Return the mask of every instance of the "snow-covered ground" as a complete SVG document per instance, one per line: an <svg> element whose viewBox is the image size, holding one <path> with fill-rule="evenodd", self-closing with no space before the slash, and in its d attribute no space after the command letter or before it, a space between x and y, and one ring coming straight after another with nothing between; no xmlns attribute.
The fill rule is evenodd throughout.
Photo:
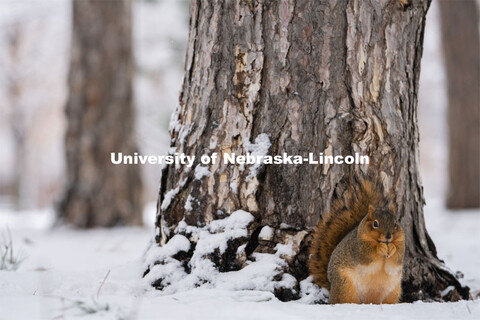
<svg viewBox="0 0 480 320"><path fill-rule="evenodd" d="M7 225L11 232L15 252L19 252L26 258L16 271L0 271L0 320L29 319L221 319L311 319L317 318L372 319L475 319L480 317L480 300L451 303L421 303L377 306L371 305L313 305L302 302L280 302L270 292L252 291L234 291L197 289L166 296L150 287L142 280L143 265L142 255L154 233L152 226L154 209L153 204L146 209L145 220L149 227L78 231L63 227L52 230L53 214L48 210L21 214L1 212L0 229L5 237ZM463 211L453 213L445 210L441 201L430 199L425 212L428 229L437 246L439 255L454 270L460 270L465 274L463 282L471 287L473 295L478 295L480 287L480 275L478 269L480 262L480 211Z"/></svg>

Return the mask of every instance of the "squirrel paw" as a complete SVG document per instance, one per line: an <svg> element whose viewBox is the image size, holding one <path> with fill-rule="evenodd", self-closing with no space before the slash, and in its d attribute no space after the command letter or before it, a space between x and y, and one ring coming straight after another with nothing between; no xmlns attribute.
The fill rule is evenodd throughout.
<svg viewBox="0 0 480 320"><path fill-rule="evenodd" d="M386 244L384 243L379 243L376 248L377 253L381 256L387 256L388 254L388 248Z"/></svg>
<svg viewBox="0 0 480 320"><path fill-rule="evenodd" d="M387 257L388 258L394 255L396 251L396 247L393 243L389 243L387 247L388 248Z"/></svg>
<svg viewBox="0 0 480 320"><path fill-rule="evenodd" d="M387 243L381 242L383 243L379 243L376 248L377 253L381 256L386 256L384 257L389 258L395 254L396 250L396 246L392 243Z"/></svg>

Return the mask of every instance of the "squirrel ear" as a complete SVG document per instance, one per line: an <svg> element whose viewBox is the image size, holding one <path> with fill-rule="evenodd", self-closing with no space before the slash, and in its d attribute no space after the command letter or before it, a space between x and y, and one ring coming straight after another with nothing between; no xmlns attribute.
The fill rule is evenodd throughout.
<svg viewBox="0 0 480 320"><path fill-rule="evenodd" d="M368 214L369 218L372 218L373 216L374 211L375 213L375 208L374 206L370 204L368 208Z"/></svg>

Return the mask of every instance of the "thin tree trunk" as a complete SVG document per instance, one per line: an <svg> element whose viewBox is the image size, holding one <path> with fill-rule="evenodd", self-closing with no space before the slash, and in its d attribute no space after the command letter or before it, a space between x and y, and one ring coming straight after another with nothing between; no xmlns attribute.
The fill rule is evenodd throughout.
<svg viewBox="0 0 480 320"><path fill-rule="evenodd" d="M79 227L107 227L117 225L142 225L142 189L139 166L111 165L110 152L121 152L132 155L137 149L134 140L134 114L132 85L133 67L132 47L131 0L115 1L75 0L73 4L73 30L69 82L69 95L66 107L68 125L66 137L67 183L66 192L59 208L59 214L65 220Z"/></svg>
<svg viewBox="0 0 480 320"><path fill-rule="evenodd" d="M306 156L309 152L338 155L360 154L370 156L371 165L280 165L252 166L226 165L221 161L208 167L209 174L195 167L167 165L162 173L157 216L157 243L162 246L175 235L185 235L191 243L190 250L176 258L183 262L186 274L194 272L197 237L192 235L184 225L202 227L242 209L253 214L254 220L248 227L248 234L227 242L228 249L212 251L208 256L220 271L239 270L255 259L254 253L278 253L278 244L288 245L292 252L281 254L287 264L274 280L280 280L284 274L293 275L298 282L307 276L307 250L311 239L310 235L322 213L327 212L333 197L341 197L351 175L355 172L371 170L378 172L385 182L387 190L394 190L396 204L406 233L408 249L405 266L404 301L439 297L439 291L450 285L457 287L451 298L467 297L468 289L462 288L437 257L434 245L425 229L423 214L423 193L418 172L418 132L416 114L418 84L425 18L430 1L292 1L238 1L192 1L191 22L184 83L179 105L171 125L172 146L176 152L199 157L204 154L244 154L248 152L273 155L286 153ZM283 290L280 281L274 291L280 298L286 300L298 297L298 285L292 290ZM161 276L153 284L161 289L169 285ZM147 273L156 268L162 268L164 261L150 264ZM273 232L263 232L266 225Z"/></svg>
<svg viewBox="0 0 480 320"><path fill-rule="evenodd" d="M447 207L456 209L480 207L480 57L480 44L478 8L476 0L454 1L447 1L443 0L439 2L441 15L444 59L446 67L448 91L449 156L449 182L447 200Z"/></svg>

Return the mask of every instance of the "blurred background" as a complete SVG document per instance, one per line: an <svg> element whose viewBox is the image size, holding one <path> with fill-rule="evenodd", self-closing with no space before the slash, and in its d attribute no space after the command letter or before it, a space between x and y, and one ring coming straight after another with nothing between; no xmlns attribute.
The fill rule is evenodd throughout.
<svg viewBox="0 0 480 320"><path fill-rule="evenodd" d="M22 0L0 0L0 144L1 148L0 167L0 219L7 214L53 208L62 196L67 177L64 144L67 125L64 109L68 98L68 77L72 28L72 2L63 0L26 1ZM132 15L134 67L133 87L136 118L134 137L141 154L163 154L169 149L168 127L170 116L177 104L182 81L185 52L188 39L189 4L187 0L138 0L133 2ZM449 152L447 122L448 118L447 77L442 51L442 38L439 3L434 0L427 17L420 85L418 114L420 131L420 163L427 203L435 198L443 203L448 189L448 158ZM156 202L161 167L154 165L142 165L143 198L146 203ZM154 217L154 209L150 204L148 216Z"/></svg>
<svg viewBox="0 0 480 320"><path fill-rule="evenodd" d="M44 0L36 1L0 0L0 104L1 108L0 129L1 156L0 161L0 205L1 209L26 210L52 207L62 194L62 189L66 183L64 139L66 128L65 106L68 93L67 79L69 67L72 17L72 2L63 0ZM134 105L136 113L135 136L139 150L143 154L165 154L169 145L168 127L170 116L176 106L183 76L183 70L188 34L189 1L165 0L141 0L133 2L132 13L133 17L134 87ZM141 165L145 201L150 202L156 200L160 174L159 165Z"/></svg>

